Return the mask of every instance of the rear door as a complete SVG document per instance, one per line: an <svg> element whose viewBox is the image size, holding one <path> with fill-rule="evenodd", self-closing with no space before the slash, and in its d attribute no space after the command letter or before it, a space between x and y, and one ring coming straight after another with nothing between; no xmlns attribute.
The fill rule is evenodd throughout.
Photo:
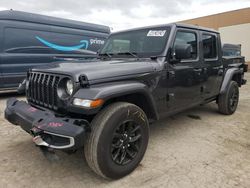
<svg viewBox="0 0 250 188"><path fill-rule="evenodd" d="M168 66L168 84L167 88L168 96L168 108L172 110L170 111L184 109L189 107L195 105L201 101L201 92L200 88L201 78L201 60L199 54L199 32L194 30L186 29L177 29L176 36L172 48L175 49L175 45L191 45L192 49L192 57L188 59L183 59L179 62L173 64L169 63Z"/></svg>
<svg viewBox="0 0 250 188"><path fill-rule="evenodd" d="M223 69L221 54L222 53L220 43L220 39L218 34L209 32L201 32L202 46L201 55L202 53L202 58L204 63L202 65L202 74L204 78L202 85L203 93L203 97L206 99L212 98L216 96L219 92L222 81Z"/></svg>

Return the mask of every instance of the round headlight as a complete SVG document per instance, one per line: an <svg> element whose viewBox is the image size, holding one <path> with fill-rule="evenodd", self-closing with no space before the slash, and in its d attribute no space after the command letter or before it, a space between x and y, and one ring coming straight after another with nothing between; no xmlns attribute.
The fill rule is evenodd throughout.
<svg viewBox="0 0 250 188"><path fill-rule="evenodd" d="M57 93L58 97L64 100L71 96L73 94L74 90L74 83L71 79L67 78L63 78L63 79L59 81L57 89Z"/></svg>
<svg viewBox="0 0 250 188"><path fill-rule="evenodd" d="M72 95L74 89L74 85L72 81L73 80L67 80L66 83L66 92L70 95Z"/></svg>

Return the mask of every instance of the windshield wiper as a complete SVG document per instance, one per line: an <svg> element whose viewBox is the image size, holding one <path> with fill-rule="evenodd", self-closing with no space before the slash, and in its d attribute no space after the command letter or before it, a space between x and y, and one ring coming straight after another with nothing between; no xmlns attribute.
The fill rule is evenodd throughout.
<svg viewBox="0 0 250 188"><path fill-rule="evenodd" d="M111 54L106 52L104 53L100 53L99 56L109 56L107 57L111 58L113 54Z"/></svg>
<svg viewBox="0 0 250 188"><path fill-rule="evenodd" d="M155 59L162 57L168 57L165 55L166 56L162 55L158 55L156 56L151 56L149 57L153 60L157 60Z"/></svg>
<svg viewBox="0 0 250 188"><path fill-rule="evenodd" d="M138 56L136 54L138 53L132 52L126 51L128 52L120 52L116 54L121 55L130 55L136 58L138 58Z"/></svg>

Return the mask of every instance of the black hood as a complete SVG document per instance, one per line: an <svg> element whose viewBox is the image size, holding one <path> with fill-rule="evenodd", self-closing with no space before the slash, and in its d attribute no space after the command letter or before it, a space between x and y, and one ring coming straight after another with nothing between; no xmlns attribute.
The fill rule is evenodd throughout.
<svg viewBox="0 0 250 188"><path fill-rule="evenodd" d="M117 60L103 61L99 60L91 61L61 62L57 63L52 63L45 66L34 68L33 71L44 72L58 74L62 74L71 76L77 83L80 75L86 75L89 81L93 81L104 80L110 78L117 78L119 81L119 77L130 76L134 76L139 74L143 74L150 73L156 70L158 63L147 60L131 60L125 59L127 60Z"/></svg>

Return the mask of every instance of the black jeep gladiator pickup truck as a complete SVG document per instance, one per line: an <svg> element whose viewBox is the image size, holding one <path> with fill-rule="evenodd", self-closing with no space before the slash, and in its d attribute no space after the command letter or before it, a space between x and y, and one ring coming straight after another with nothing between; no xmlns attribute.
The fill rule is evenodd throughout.
<svg viewBox="0 0 250 188"><path fill-rule="evenodd" d="M105 178L118 179L132 172L138 165L142 159L147 147L149 136L149 123L198 105L216 101L220 112L227 115L233 114L237 108L239 97L239 87L245 84L244 74L247 70L247 64L240 63L225 68L223 64L221 43L219 33L213 30L196 26L177 24L164 25L147 27L119 32L111 34L101 51L98 59L85 61L85 63L70 62L59 62L31 70L27 73L26 88L27 103L13 98L8 99L4 117L10 122L17 125L33 136L34 143L41 147L71 151L84 148L88 165L98 174Z"/></svg>

